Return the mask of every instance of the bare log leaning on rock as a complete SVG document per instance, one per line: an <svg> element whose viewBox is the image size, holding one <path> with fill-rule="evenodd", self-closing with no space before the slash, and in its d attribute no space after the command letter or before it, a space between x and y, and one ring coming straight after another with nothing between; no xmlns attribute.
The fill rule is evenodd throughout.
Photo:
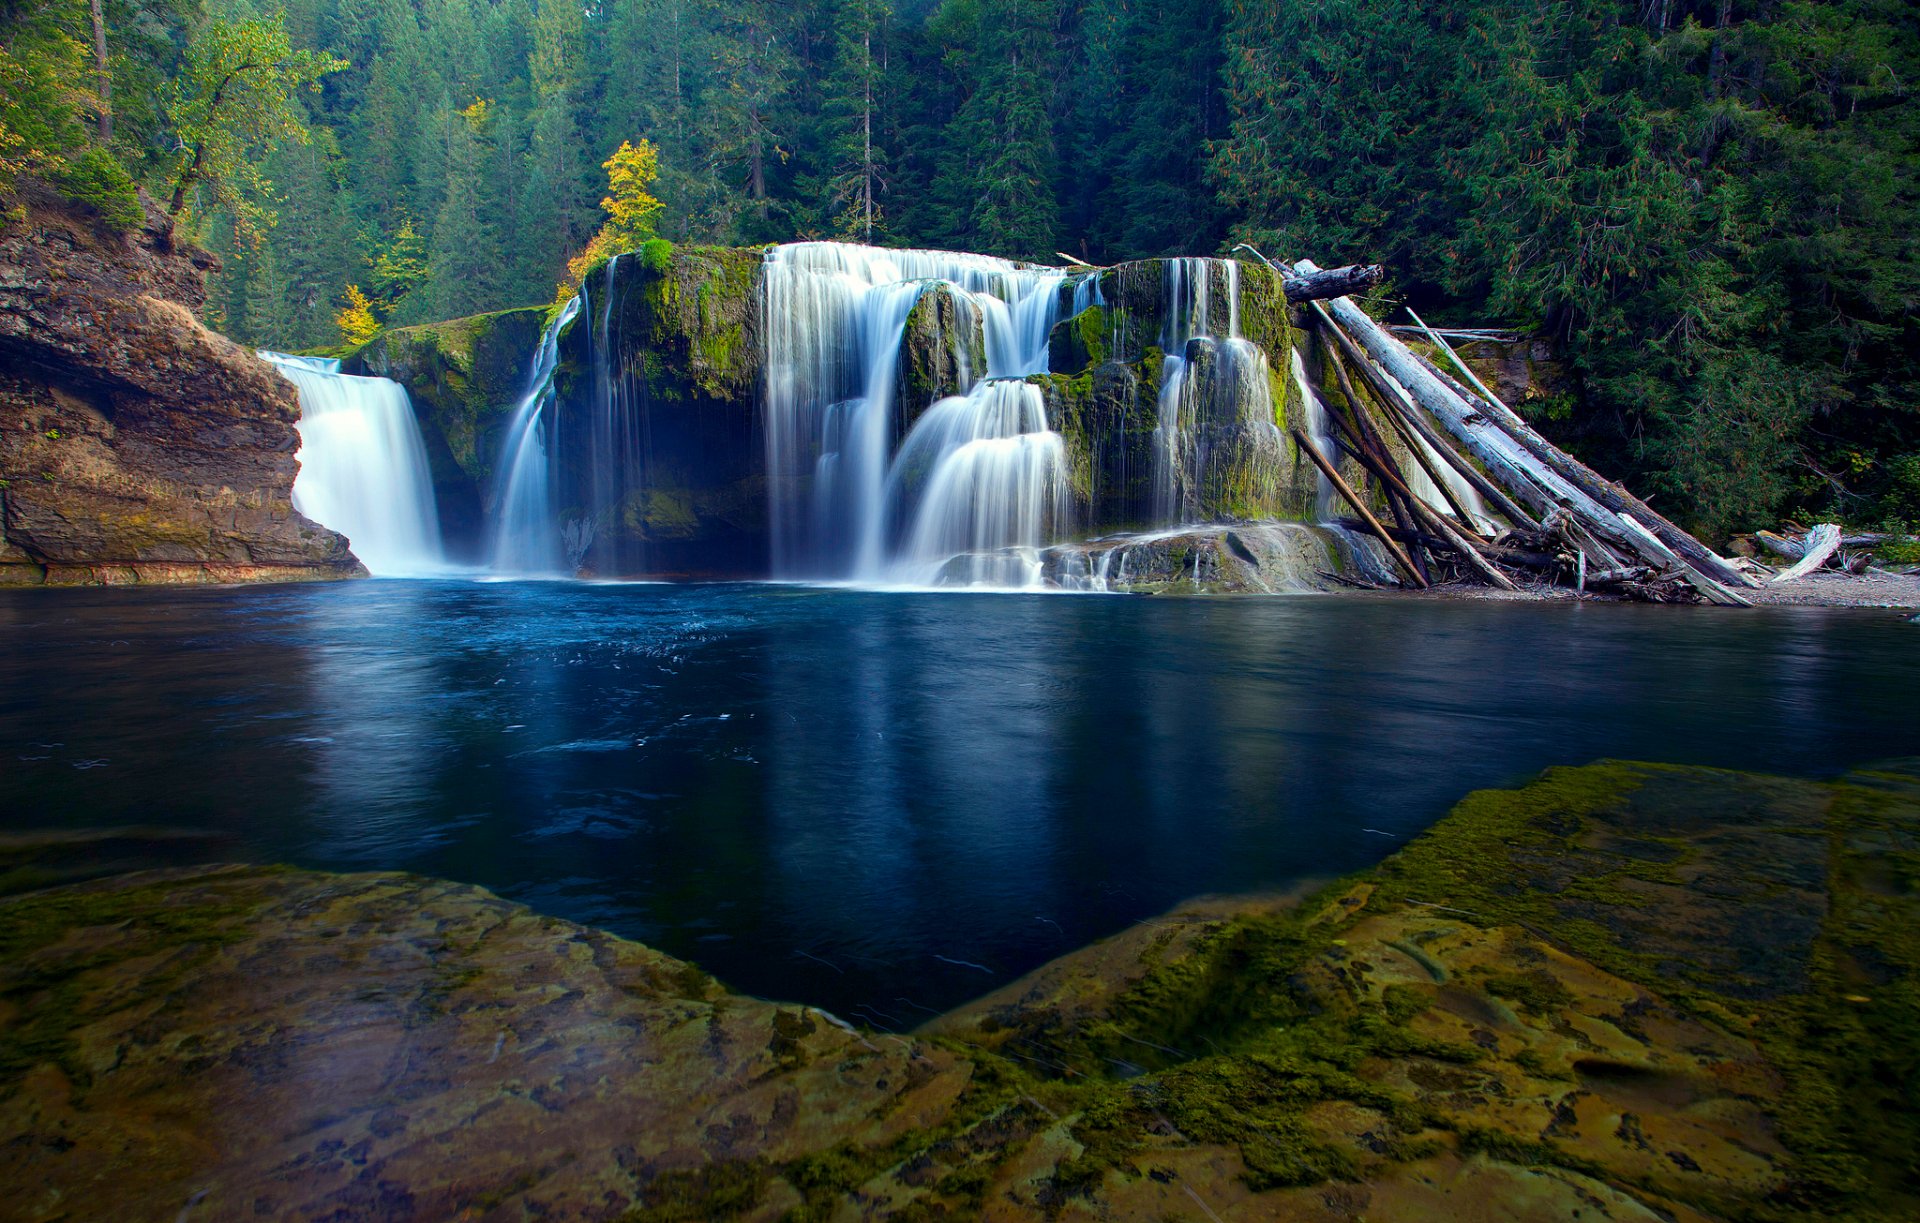
<svg viewBox="0 0 1920 1223"><path fill-rule="evenodd" d="M1479 393L1477 405L1488 411L1515 440L1559 474L1615 514L1629 514L1647 527L1661 542L1695 568L1723 584L1735 587L1759 585L1750 578L1616 483L1607 480L1549 442L1504 403L1479 379L1450 346L1409 308L1409 315Z"/></svg>
<svg viewBox="0 0 1920 1223"><path fill-rule="evenodd" d="M1444 516L1413 494L1394 468L1390 457L1370 454L1363 450L1355 450L1356 456L1381 483L1390 498L1396 495L1402 499L1418 520L1426 526L1436 540L1458 554L1495 588L1514 591L1519 587L1489 562L1487 546L1465 531L1455 528ZM1337 414L1329 411L1322 400L1322 408L1344 431L1352 428ZM1319 461L1317 451L1313 457Z"/></svg>
<svg viewBox="0 0 1920 1223"><path fill-rule="evenodd" d="M1563 507L1605 542L1646 558L1650 563L1665 566L1674 555L1668 547L1649 552L1644 543L1645 532L1628 529L1618 513L1606 507L1517 442L1494 419L1468 403L1420 363L1407 347L1369 318L1348 298L1335 298L1327 306L1337 322L1428 412L1432 414L1515 498L1543 517L1555 506ZM1746 607L1749 601L1690 563L1681 563L1690 580L1713 602ZM1303 260L1303 271L1314 266Z"/></svg>
<svg viewBox="0 0 1920 1223"><path fill-rule="evenodd" d="M1821 568L1841 546L1841 530L1837 524L1826 523L1813 526L1806 537L1803 555L1794 565L1774 577L1772 583L1777 584L1796 580Z"/></svg>
<svg viewBox="0 0 1920 1223"><path fill-rule="evenodd" d="M1370 528L1416 585L1424 590L1429 585L1402 547L1398 544L1332 464L1318 449L1305 433L1296 427L1289 430L1296 443L1367 523Z"/></svg>
<svg viewBox="0 0 1920 1223"><path fill-rule="evenodd" d="M1285 297L1290 304L1301 304L1306 302L1346 296L1372 288L1382 280L1385 271L1378 265L1352 265L1340 268L1282 271L1282 280Z"/></svg>

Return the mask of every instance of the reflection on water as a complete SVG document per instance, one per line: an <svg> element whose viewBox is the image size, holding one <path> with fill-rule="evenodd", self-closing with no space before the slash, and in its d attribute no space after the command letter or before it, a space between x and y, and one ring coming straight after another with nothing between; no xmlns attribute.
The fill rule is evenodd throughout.
<svg viewBox="0 0 1920 1223"><path fill-rule="evenodd" d="M1548 765L1618 756L1817 773L1920 749L1920 720L1911 715L1920 632L1890 613L1462 603L1356 598L1208 600L878 594L786 588L374 581L333 586L246 590L9 592L0 595L0 832L141 827L183 830L148 858L285 860L334 869L408 869L479 883L553 913L605 926L698 961L740 989L812 1002L902 1027L1059 953L1199 892L1264 889L1373 862L1472 788L1516 781ZM129 864L128 837L115 834L112 862Z"/></svg>

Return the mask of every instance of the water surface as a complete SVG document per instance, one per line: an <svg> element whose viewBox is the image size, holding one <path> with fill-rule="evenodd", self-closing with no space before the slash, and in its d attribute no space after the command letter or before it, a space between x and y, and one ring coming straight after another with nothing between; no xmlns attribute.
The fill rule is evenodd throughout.
<svg viewBox="0 0 1920 1223"><path fill-rule="evenodd" d="M460 879L691 958L739 990L818 1004L879 1026L903 1027L1195 893L1268 889L1366 866L1434 820L1468 789L1519 781L1544 767L1612 756L1818 774L1920 749L1920 630L1893 613L1789 608L1747 610L1339 597L1199 599L881 593L778 587L374 581L265 589L0 591L0 834L140 826L117 865L210 860L285 861L333 870L403 869Z"/></svg>

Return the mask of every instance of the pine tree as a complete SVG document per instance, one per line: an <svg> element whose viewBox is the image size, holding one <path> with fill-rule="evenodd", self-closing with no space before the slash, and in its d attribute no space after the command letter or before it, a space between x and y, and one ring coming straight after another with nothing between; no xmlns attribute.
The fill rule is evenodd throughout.
<svg viewBox="0 0 1920 1223"><path fill-rule="evenodd" d="M841 0L833 11L833 67L824 87L830 177L826 181L823 208L837 234L873 243L885 226L881 198L886 189L886 157L881 140L887 25L891 15L884 0Z"/></svg>
<svg viewBox="0 0 1920 1223"><path fill-rule="evenodd" d="M499 307L500 264L497 231L489 214L486 174L492 149L492 102L477 97L471 104L448 117L449 138L445 195L434 226L429 263L431 286L426 302L433 317L451 318Z"/></svg>

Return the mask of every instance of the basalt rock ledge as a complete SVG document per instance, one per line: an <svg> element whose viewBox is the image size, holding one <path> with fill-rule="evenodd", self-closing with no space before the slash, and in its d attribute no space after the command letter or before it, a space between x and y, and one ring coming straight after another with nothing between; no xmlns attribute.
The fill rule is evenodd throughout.
<svg viewBox="0 0 1920 1223"><path fill-rule="evenodd" d="M300 409L294 388L254 355L196 320L212 256L170 239L166 219L148 201L146 224L134 233L114 233L79 206L28 188L25 213L0 228L0 585L237 582L347 578L366 574L344 537L301 516L292 506Z"/></svg>

